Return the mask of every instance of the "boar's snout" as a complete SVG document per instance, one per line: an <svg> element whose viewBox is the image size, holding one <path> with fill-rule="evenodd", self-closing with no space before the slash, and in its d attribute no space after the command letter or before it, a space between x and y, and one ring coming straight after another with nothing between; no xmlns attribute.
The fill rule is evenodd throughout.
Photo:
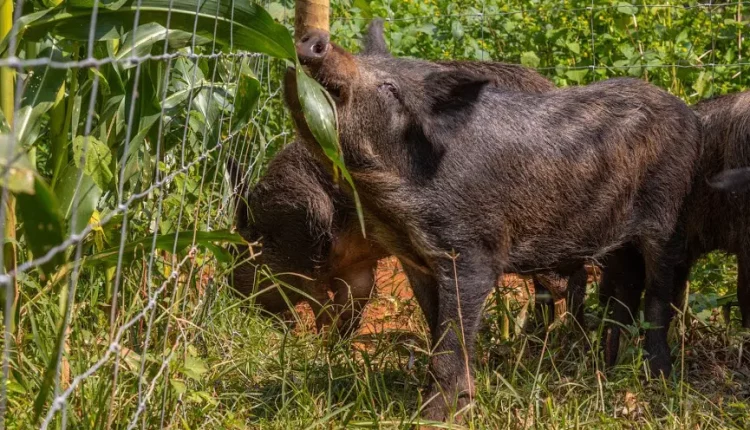
<svg viewBox="0 0 750 430"><path fill-rule="evenodd" d="M309 66L319 64L326 56L330 49L330 37L328 33L321 30L314 29L307 32L296 44L296 51L301 64Z"/></svg>

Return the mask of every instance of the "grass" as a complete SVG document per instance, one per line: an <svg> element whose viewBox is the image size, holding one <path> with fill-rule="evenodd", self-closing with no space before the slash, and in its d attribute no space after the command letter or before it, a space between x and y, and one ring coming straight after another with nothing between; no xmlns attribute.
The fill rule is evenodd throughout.
<svg viewBox="0 0 750 430"><path fill-rule="evenodd" d="M397 271L391 267L380 271L383 291L368 308L364 328L353 339L343 340L315 333L309 313L302 313L296 326L260 313L256 308L232 295L220 271L214 272L213 262L196 256L182 267L176 281L167 277L174 263L169 257L155 263L153 286L145 282L145 262L135 262L126 271L118 327L138 316L159 285L167 285L152 313L147 313L122 334L121 354L81 381L68 399L66 411L68 428L172 428L280 429L303 428L407 428L415 422L422 401L419 390L428 384L428 334L417 305ZM693 298L687 314L674 325L670 340L675 356L675 370L668 380L649 380L643 368L640 336L626 336L619 365L604 372L596 341L602 318L591 293L586 317L592 331L585 334L568 324L548 332L539 324L504 341L495 302L490 302L477 348L477 394L465 428L575 428L594 425L598 428L744 428L750 410L750 357L744 347L750 337L738 328L736 311L727 327L719 310L705 310L703 302ZM50 354L60 307L56 300L38 292L22 298L18 340L12 352L13 373L9 387L8 428L33 428L33 406ZM106 354L111 339L108 300L83 274L57 389L58 395ZM734 260L712 255L701 262L693 276L697 285L710 271L718 291L732 283ZM61 428L61 414L56 415L50 428ZM21 292L33 292L33 283L22 284ZM46 399L43 416L51 403ZM515 309L522 302L512 299Z"/></svg>
<svg viewBox="0 0 750 430"><path fill-rule="evenodd" d="M295 429L300 428L407 428L414 422L421 404L420 389L428 383L427 332L415 302L402 293L381 295L367 316L369 328L352 339L342 340L314 332L308 314L303 313L296 328L260 314L258 310L233 296L217 272L212 285L200 263L184 272L155 311L148 351L143 352L149 320L145 318L124 337L114 398L110 397L114 370L112 361L84 381L70 398L67 416L69 428L104 428L108 420L114 428L127 428L129 424L151 428ZM745 428L750 406L750 358L744 347L749 337L737 328L736 318L728 327L717 310L704 319L692 309L674 325L670 339L675 358L675 370L667 381L647 379L641 356L641 337L626 336L619 366L605 371L597 353L596 329L585 335L568 324L547 333L541 325L503 341L494 306L490 306L477 348L477 396L465 428L576 428L593 425L597 428ZM106 352L109 321L95 318L106 314L79 300L61 377L61 390ZM29 388L44 365L46 326L53 327L58 315L41 313L58 306L44 308L38 300L23 316L23 325L32 327L18 346ZM27 428L34 391L23 392L14 381L10 395L9 428ZM592 293L586 317L592 328L601 328L601 319ZM124 307L122 322L131 319L145 304L140 297ZM141 414L138 410L139 391L148 404ZM138 286L125 284L131 292Z"/></svg>
<svg viewBox="0 0 750 430"><path fill-rule="evenodd" d="M676 355L676 369L669 381L649 380L643 369L639 337L630 338L624 345L620 366L604 372L595 349L585 347L596 343L568 325L549 333L523 334L510 341L499 341L499 332L491 328L483 333L479 344L476 405L466 426L473 428L575 428L594 425L598 428L744 428L750 393L750 361L739 347L746 338L737 330L728 330L718 318L706 324L689 314L685 331L678 325L671 339ZM427 336L419 314L412 314L417 332L391 331L337 343L304 327L288 332L253 313L234 308L216 315L202 337L201 348L210 369L202 386L212 386L214 404L201 408L200 416L187 407L184 412L191 422L210 422L225 428L397 428L411 424L420 405L419 391L428 381L424 343ZM220 297L216 305L219 309L235 305L230 297ZM686 349L683 357L677 349L684 331ZM411 314L415 304L401 303L403 311ZM596 322L596 313L589 313L591 322Z"/></svg>

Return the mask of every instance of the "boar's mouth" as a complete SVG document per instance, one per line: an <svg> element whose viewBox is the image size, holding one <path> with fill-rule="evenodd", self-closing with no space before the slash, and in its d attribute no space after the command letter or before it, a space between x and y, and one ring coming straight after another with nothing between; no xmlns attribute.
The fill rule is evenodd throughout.
<svg viewBox="0 0 750 430"><path fill-rule="evenodd" d="M296 50L299 61L316 81L323 85L337 102L345 98L352 80L359 74L353 56L341 47L330 42L330 36L327 32L313 28L296 43Z"/></svg>

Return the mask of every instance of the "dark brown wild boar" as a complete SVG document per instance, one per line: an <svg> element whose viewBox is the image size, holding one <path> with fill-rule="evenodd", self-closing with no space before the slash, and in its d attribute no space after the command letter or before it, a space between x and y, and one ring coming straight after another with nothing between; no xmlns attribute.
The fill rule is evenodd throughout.
<svg viewBox="0 0 750 430"><path fill-rule="evenodd" d="M488 77L444 68L424 61L353 55L331 43L327 33L312 30L297 43L298 58L337 101L340 144L365 209L370 237L400 259L431 328L435 352L429 366L434 379L424 417L446 419L451 405L461 409L475 393L472 376L474 341L484 301L503 271L527 273L552 270L566 274L591 259L598 259L632 242L646 259L646 319L656 328L646 333L646 345L653 373L670 373L671 361L666 333L671 317L673 259L680 253L672 239L682 203L690 188L701 145L698 119L681 100L647 83L631 79L616 79L539 94L523 93L492 88ZM286 97L302 141L315 151L323 165L329 166L304 123L295 90L294 73L287 73Z"/></svg>
<svg viewBox="0 0 750 430"><path fill-rule="evenodd" d="M334 185L331 176L316 163L306 146L294 142L282 150L268 168L268 172L251 192L239 184L242 174L238 166L230 165L231 174L241 197L237 202L236 224L239 232L250 242L263 238L262 255L254 262L264 264L291 288L284 288L271 282L261 283L262 294L257 294L256 302L268 311L276 313L287 310L291 304L306 300L315 311L318 329L335 321L336 328L346 335L358 327L361 310L371 296L377 261L389 254L377 244L362 237L354 208L349 195ZM516 65L474 61L470 62L438 62L440 69L473 71L487 76L495 87L531 92L542 92L554 89L553 84L532 70ZM386 58L390 56L385 43L382 20L375 20L368 26L362 55ZM569 290L571 296L569 309L582 326L586 281L585 270L581 267ZM233 284L241 293L250 294L256 282L255 265L248 263L236 266ZM535 275L535 286L540 289L548 286L554 299L564 298L568 292L566 279L554 274Z"/></svg>
<svg viewBox="0 0 750 430"><path fill-rule="evenodd" d="M691 192L685 201L678 229L682 237L683 257L675 267L674 282L674 302L678 309L682 307L688 275L696 260L706 253L717 250L737 255L738 261L737 293L741 311L743 327L750 328L750 191L747 187L750 180L750 157L750 91L718 97L701 102L692 107L701 120L704 151L700 159ZM621 324L629 324L637 313L644 284L643 262L640 254L631 249L606 260L600 290L600 301L613 309L613 319ZM608 328L604 347L607 364L615 364L619 347L619 325ZM612 295L618 300L609 301Z"/></svg>

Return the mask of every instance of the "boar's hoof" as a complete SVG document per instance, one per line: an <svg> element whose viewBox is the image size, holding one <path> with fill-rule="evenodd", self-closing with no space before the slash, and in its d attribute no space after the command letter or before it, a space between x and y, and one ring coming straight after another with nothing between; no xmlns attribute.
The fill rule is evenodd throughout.
<svg viewBox="0 0 750 430"><path fill-rule="evenodd" d="M651 376L655 378L662 376L667 379L671 373L671 369L672 365L670 355L667 353L661 353L653 356L648 359L648 363L650 371Z"/></svg>
<svg viewBox="0 0 750 430"><path fill-rule="evenodd" d="M442 393L438 390L429 390L430 395L424 398L428 402L424 407L421 414L422 419L435 422L451 422L455 424L461 424L465 421L463 418L470 404L470 398L468 393L460 393L453 403L446 403L446 393ZM421 426L420 429L431 428L431 427Z"/></svg>

